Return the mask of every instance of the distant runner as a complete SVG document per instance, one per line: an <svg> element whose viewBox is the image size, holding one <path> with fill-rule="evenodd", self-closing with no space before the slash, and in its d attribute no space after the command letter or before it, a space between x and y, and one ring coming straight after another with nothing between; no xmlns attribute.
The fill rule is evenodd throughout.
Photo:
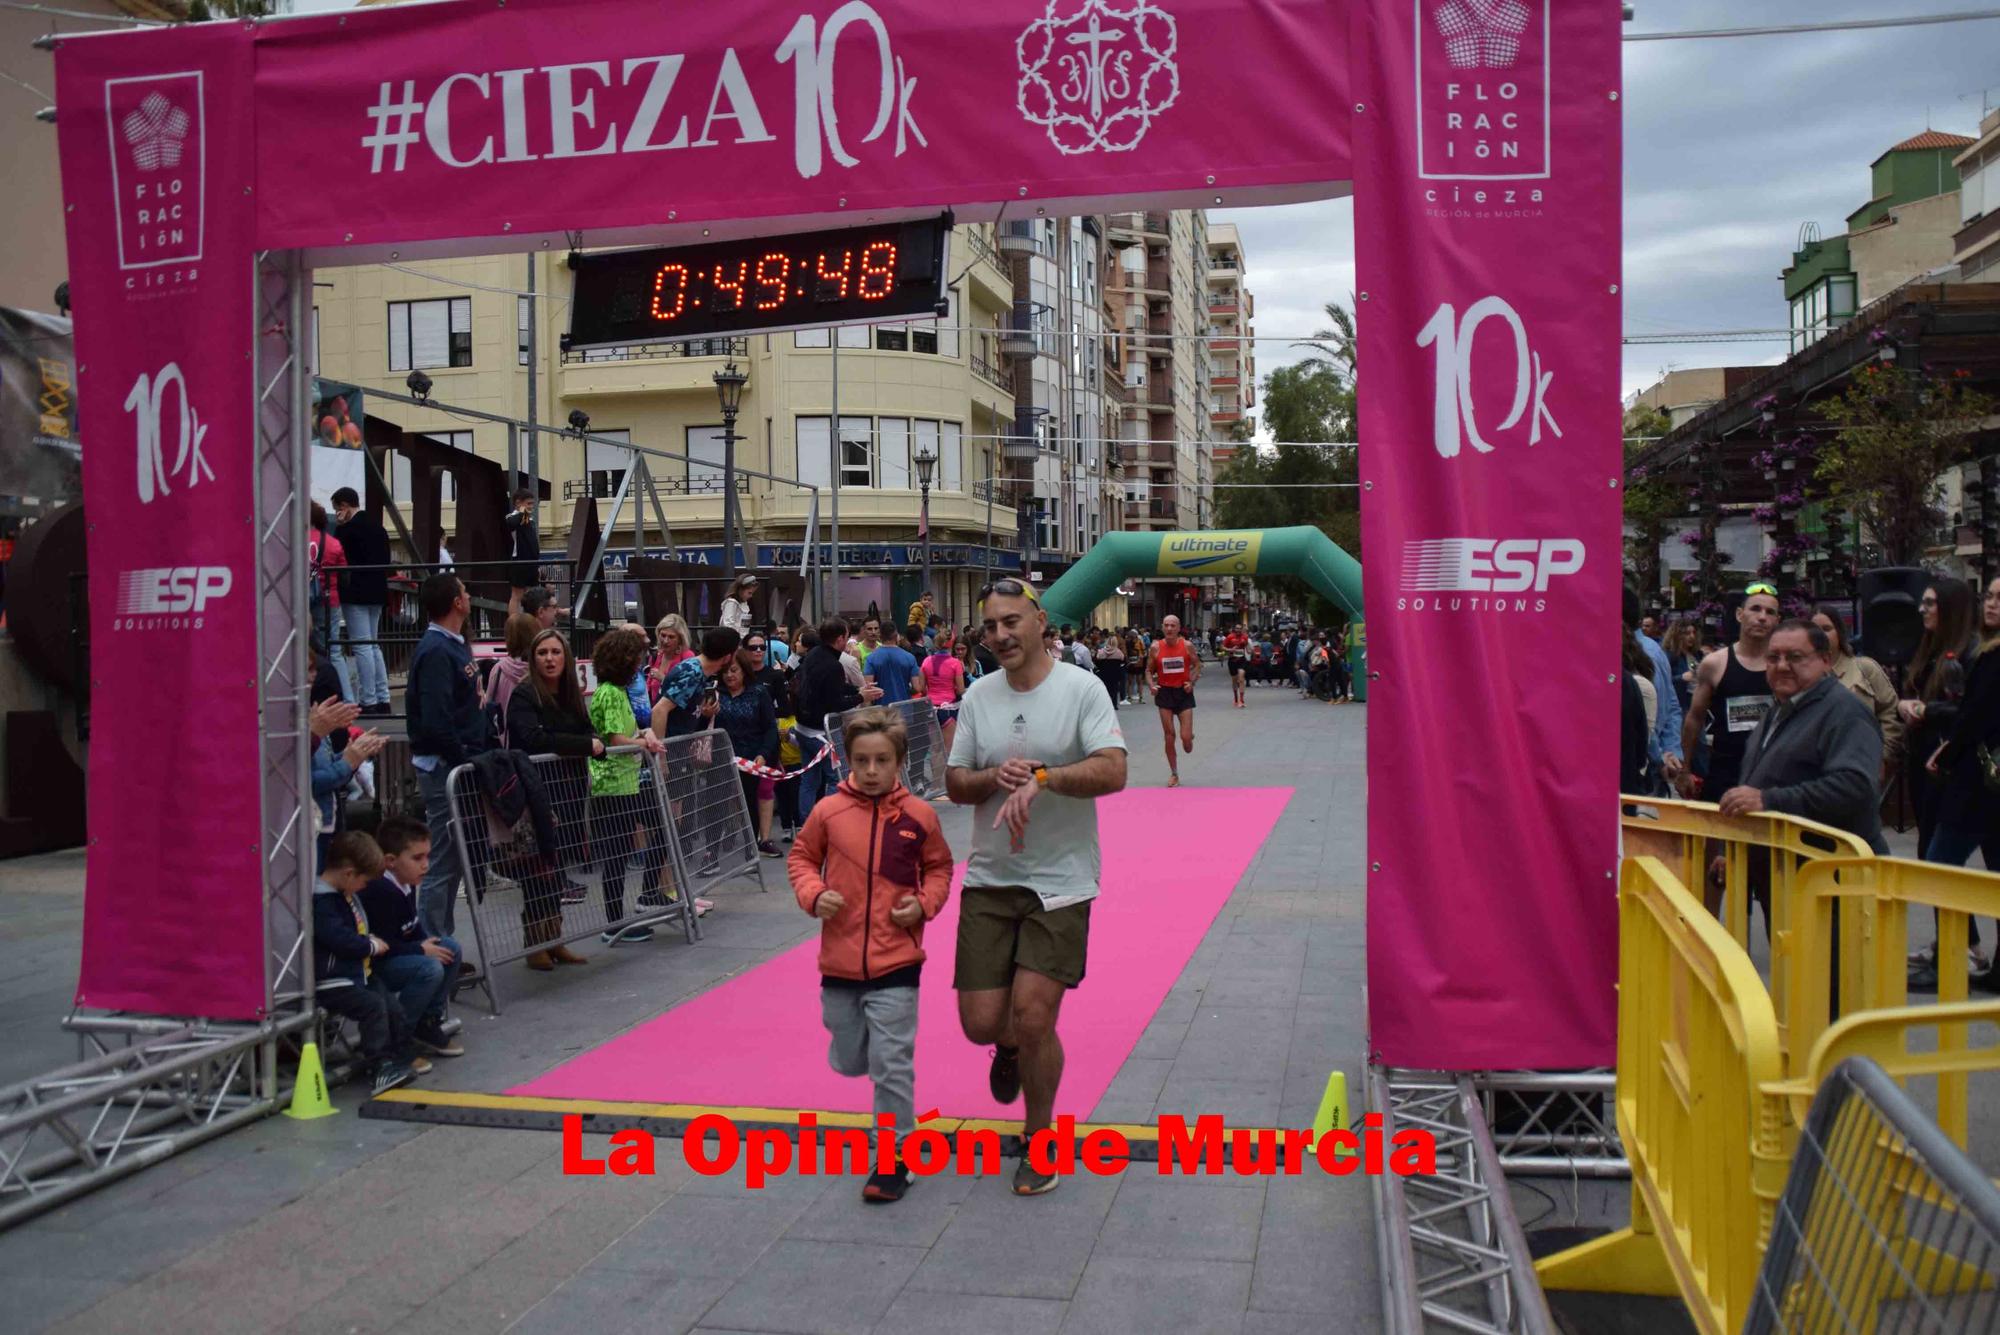
<svg viewBox="0 0 2000 1335"><path fill-rule="evenodd" d="M1234 708L1246 708L1245 694L1246 676L1249 665L1250 641L1243 624L1239 623L1235 629L1223 637L1222 646L1232 684Z"/></svg>
<svg viewBox="0 0 2000 1335"><path fill-rule="evenodd" d="M1193 644L1181 637L1181 624L1178 617L1170 615L1164 619L1162 637L1154 643L1148 655L1145 676L1153 692L1163 728L1165 749L1170 771L1169 788L1179 786L1174 727L1178 719L1181 745L1191 755L1194 743L1194 721L1192 715L1196 703L1192 689L1201 672L1201 664Z"/></svg>

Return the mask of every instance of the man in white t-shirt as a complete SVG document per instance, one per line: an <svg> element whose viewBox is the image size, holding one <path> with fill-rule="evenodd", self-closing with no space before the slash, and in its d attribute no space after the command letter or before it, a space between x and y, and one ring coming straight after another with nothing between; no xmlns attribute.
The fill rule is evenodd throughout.
<svg viewBox="0 0 2000 1335"><path fill-rule="evenodd" d="M1004 672L984 675L964 695L948 762L947 789L952 802L975 806L972 843L961 902L954 984L959 993L961 1026L971 1041L996 1045L989 1077L991 1092L1003 1104L1025 1095L1023 1137L1050 1125L1065 1058L1055 1026L1064 993L1084 977L1090 908L1099 888L1100 856L1094 799L1126 786L1126 747L1111 700L1093 673L1054 660L1040 648L1047 621L1031 584L1004 578L983 590L980 610L986 645L997 655ZM1054 1189L1059 1177L1036 1171L1024 1154L1013 1181L1016 1194L1035 1195Z"/></svg>

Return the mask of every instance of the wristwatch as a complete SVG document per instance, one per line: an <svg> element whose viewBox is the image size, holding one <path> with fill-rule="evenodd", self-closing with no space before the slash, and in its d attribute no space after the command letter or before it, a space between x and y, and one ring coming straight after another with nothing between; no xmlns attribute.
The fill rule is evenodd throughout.
<svg viewBox="0 0 2000 1335"><path fill-rule="evenodd" d="M1033 776L1038 786L1044 788L1048 786L1050 781L1048 767L1040 766L1033 771Z"/></svg>

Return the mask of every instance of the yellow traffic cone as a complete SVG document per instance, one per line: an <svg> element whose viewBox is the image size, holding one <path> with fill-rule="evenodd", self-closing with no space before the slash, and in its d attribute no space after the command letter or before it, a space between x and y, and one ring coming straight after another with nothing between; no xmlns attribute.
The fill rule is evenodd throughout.
<svg viewBox="0 0 2000 1335"><path fill-rule="evenodd" d="M336 1114L338 1110L332 1106L326 1084L322 1062L316 1042L305 1043L301 1056L291 1106L284 1111L286 1116L302 1120L318 1119Z"/></svg>
<svg viewBox="0 0 2000 1335"><path fill-rule="evenodd" d="M1315 1144L1332 1129L1346 1126L1348 1122L1347 1090L1344 1071L1333 1071L1329 1076L1312 1124ZM1346 1157L1353 1151L1341 1151L1336 1157Z"/></svg>

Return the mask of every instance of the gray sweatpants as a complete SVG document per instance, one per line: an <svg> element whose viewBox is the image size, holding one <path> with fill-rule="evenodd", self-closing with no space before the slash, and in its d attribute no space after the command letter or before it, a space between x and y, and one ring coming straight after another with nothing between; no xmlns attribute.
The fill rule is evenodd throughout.
<svg viewBox="0 0 2000 1335"><path fill-rule="evenodd" d="M874 1112L893 1114L899 1140L914 1130L914 1049L917 1027L917 987L893 987L865 991L831 985L821 989L824 1024L831 1037L827 1056L832 1070L847 1076L869 1076L874 1086Z"/></svg>

